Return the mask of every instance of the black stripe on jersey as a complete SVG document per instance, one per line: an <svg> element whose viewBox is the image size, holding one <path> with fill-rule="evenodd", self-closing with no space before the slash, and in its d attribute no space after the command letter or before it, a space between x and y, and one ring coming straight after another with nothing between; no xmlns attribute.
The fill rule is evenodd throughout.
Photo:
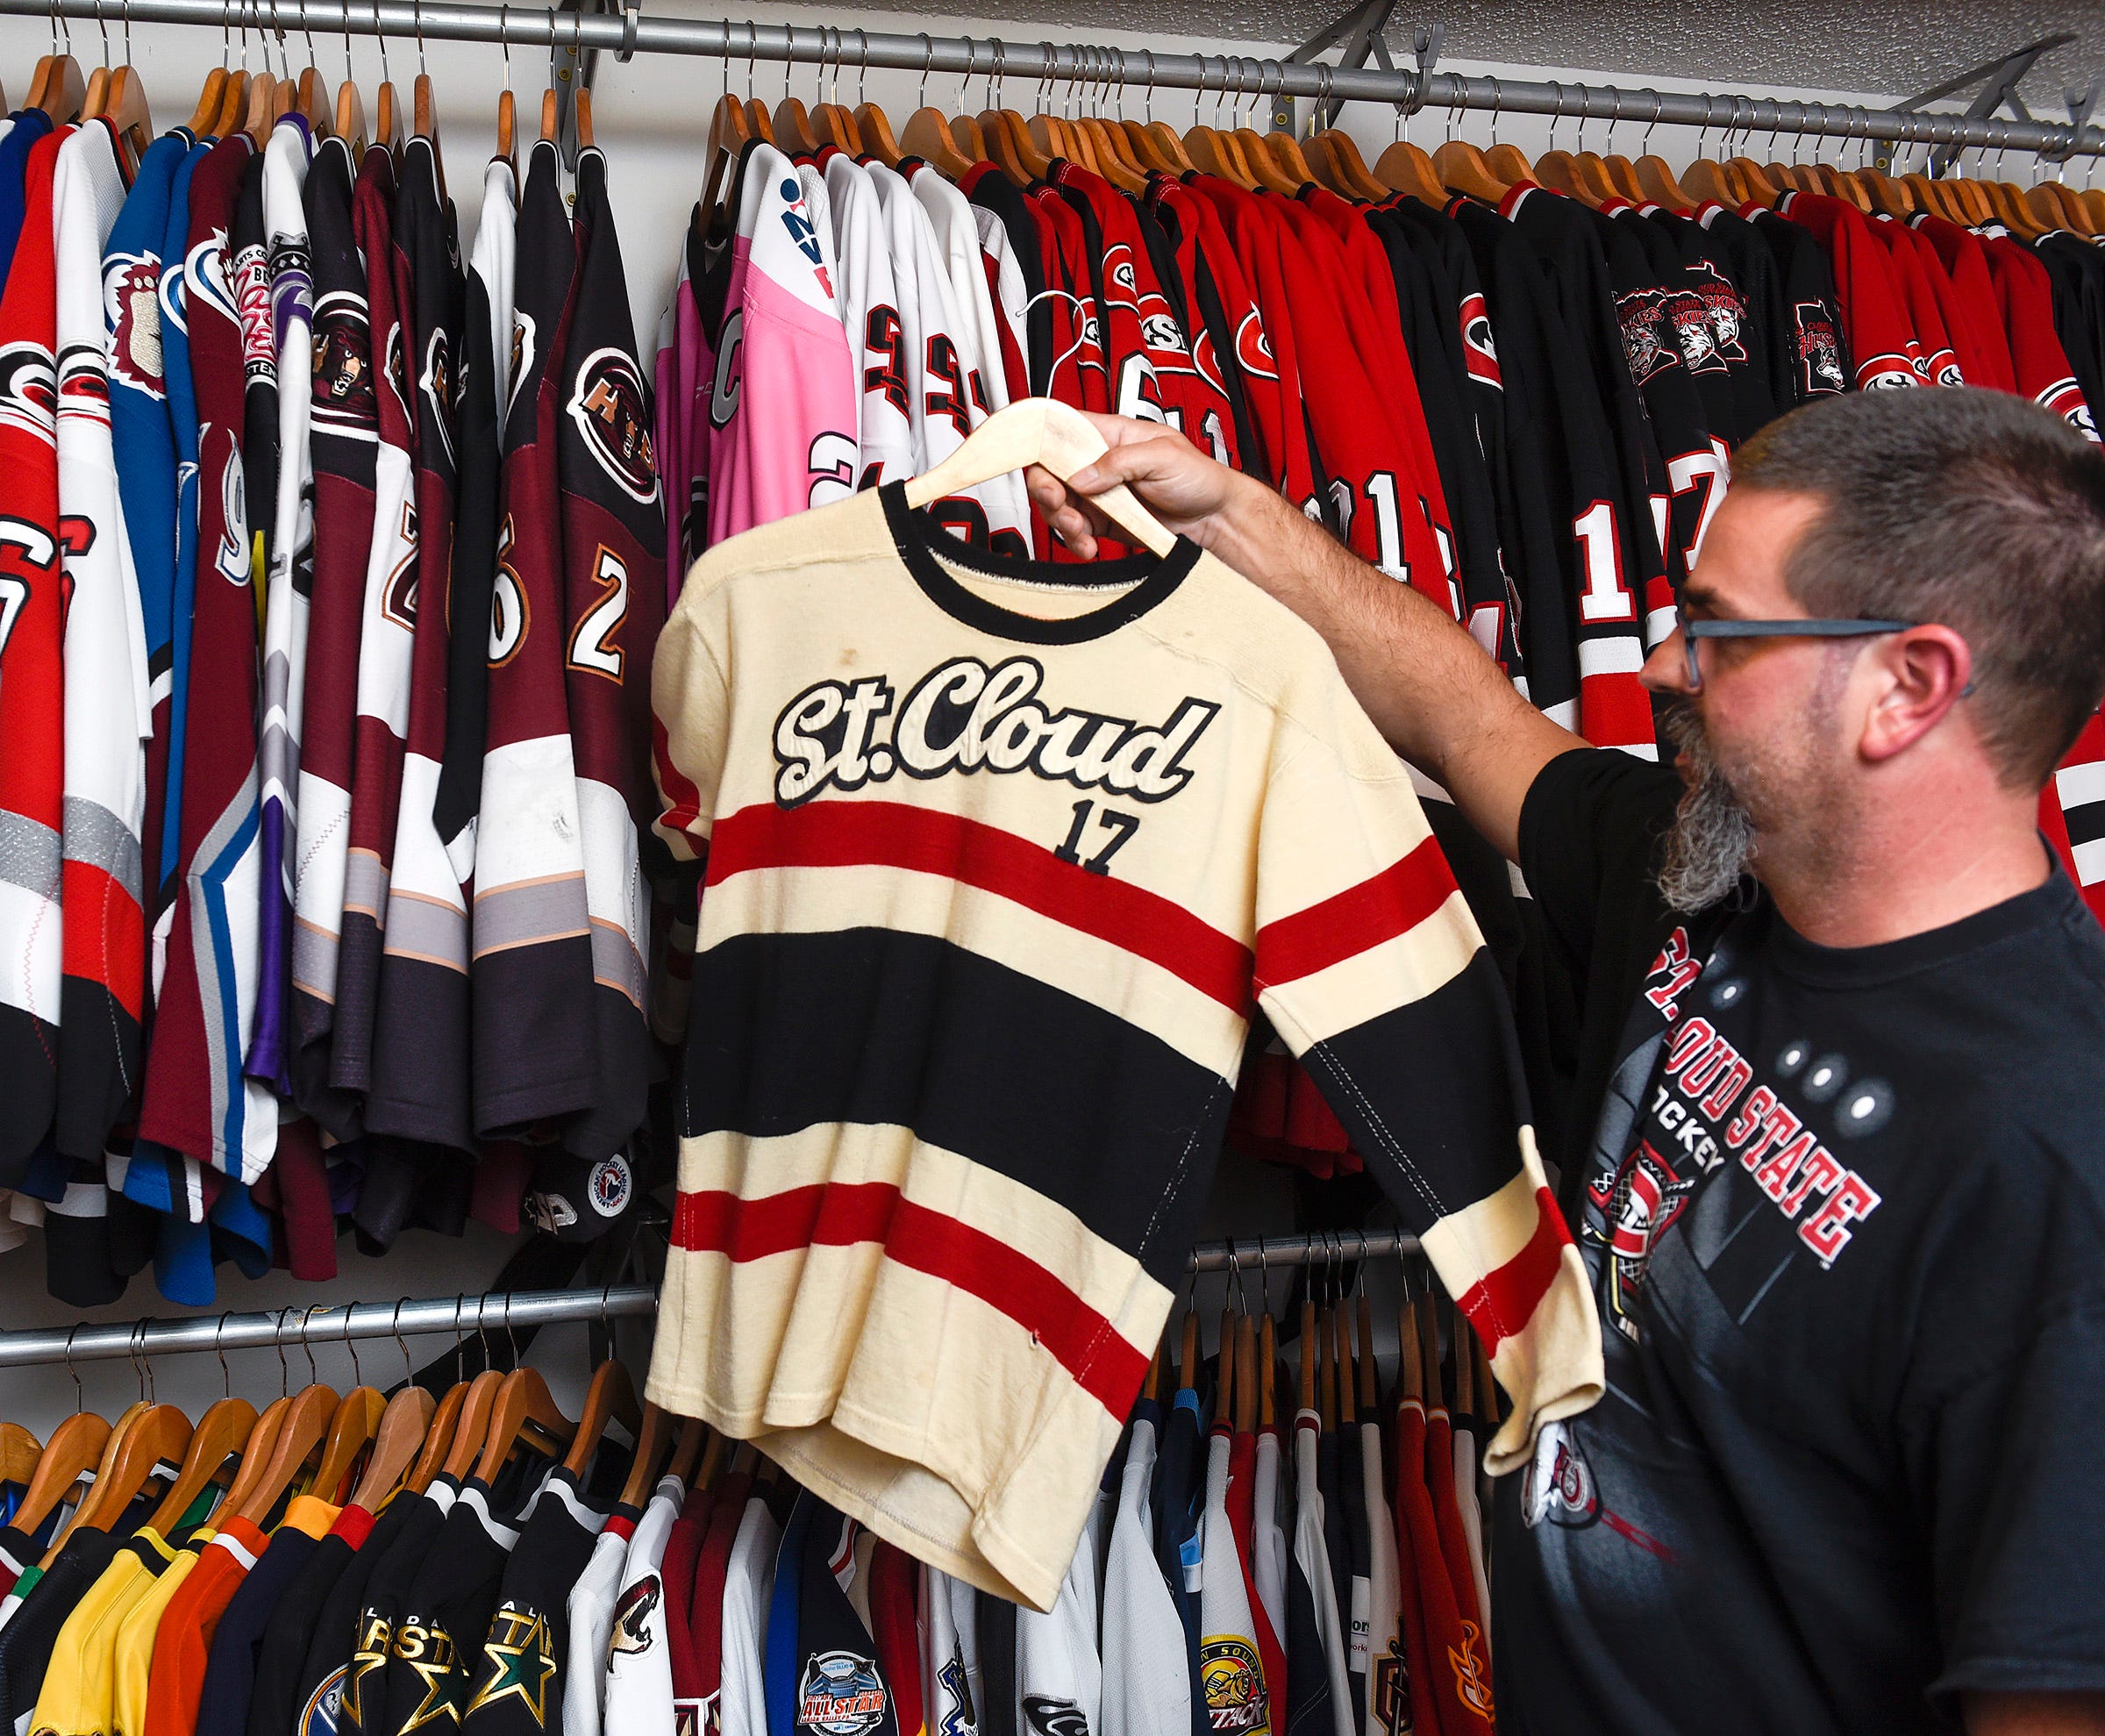
<svg viewBox="0 0 2105 1736"><path fill-rule="evenodd" d="M2105 798L2073 805L2064 810L2064 819L2071 846L2079 847L2105 838Z"/></svg>
<svg viewBox="0 0 2105 1736"><path fill-rule="evenodd" d="M1422 1233L1435 1221L1425 1200L1426 1176L1438 1176L1439 1211L1451 1215L1510 1182L1516 1170L1513 1129L1529 1120L1528 1103L1503 989L1489 949L1480 947L1462 970L1431 994L1350 1028L1310 1049L1302 1060L1411 1230ZM1370 1117L1366 1097L1352 1082L1378 1082L1383 1098Z"/></svg>
<svg viewBox="0 0 2105 1736"><path fill-rule="evenodd" d="M829 1122L903 1125L933 1144L1012 1177L1074 1213L1095 1235L1132 1252L1164 1283L1174 1283L1209 1186L1231 1098L1231 1082L1133 1024L1042 982L941 939L867 927L812 933L734 935L696 956L692 982L696 1018L687 1043L684 1136L728 1131L767 1138Z"/></svg>

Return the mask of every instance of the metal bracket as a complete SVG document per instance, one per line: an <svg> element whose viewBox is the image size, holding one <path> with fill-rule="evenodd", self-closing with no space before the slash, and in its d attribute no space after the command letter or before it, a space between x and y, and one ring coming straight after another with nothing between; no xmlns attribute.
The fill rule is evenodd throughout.
<svg viewBox="0 0 2105 1736"><path fill-rule="evenodd" d="M1303 42L1285 59L1291 64L1314 64L1327 49L1343 43L1339 67L1363 68L1373 55L1385 70L1393 70L1382 33L1395 4L1395 0L1359 0L1358 4ZM1281 92L1273 99L1269 131L1291 134L1295 131L1295 99ZM1323 104L1315 123L1319 129L1333 125L1345 99L1331 98Z"/></svg>
<svg viewBox="0 0 2105 1736"><path fill-rule="evenodd" d="M551 86L557 94L557 146L565 170L574 173L578 150L574 114L574 94L579 90L590 90L596 68L598 50L581 46L574 33L565 39L565 28L573 17L602 15L618 10L612 0L555 0L557 40L552 45Z"/></svg>
<svg viewBox="0 0 2105 1736"><path fill-rule="evenodd" d="M2041 55L2077 40L2073 33L2059 32L2039 39L1894 105L1897 112L1918 111L1925 104L1953 96L1978 82L1981 87L1966 111L1968 119L1986 119L2007 104L2016 118L2030 123L2033 118L2017 92L2017 87ZM1957 146L1939 146L1931 153L1930 172L1934 177L1947 174L1959 154Z"/></svg>
<svg viewBox="0 0 2105 1736"><path fill-rule="evenodd" d="M2105 79L2094 75L2086 85L2067 84L2063 87L2063 100L2070 118L2071 132L2068 146L2056 156L2055 161L2066 163L2073 154L2096 106L2101 89L2105 89Z"/></svg>

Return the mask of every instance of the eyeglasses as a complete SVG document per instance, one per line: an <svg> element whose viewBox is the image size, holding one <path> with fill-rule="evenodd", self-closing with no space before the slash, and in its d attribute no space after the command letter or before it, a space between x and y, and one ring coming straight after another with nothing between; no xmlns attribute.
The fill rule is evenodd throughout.
<svg viewBox="0 0 2105 1736"><path fill-rule="evenodd" d="M1674 605L1675 621L1683 636L1689 689L1700 690L1703 680L1698 658L1700 639L1809 638L1833 639L1878 635L1903 630L1920 624L1890 619L1812 618L1766 620L1716 619L1693 620L1688 614L1685 601L1677 596Z"/></svg>

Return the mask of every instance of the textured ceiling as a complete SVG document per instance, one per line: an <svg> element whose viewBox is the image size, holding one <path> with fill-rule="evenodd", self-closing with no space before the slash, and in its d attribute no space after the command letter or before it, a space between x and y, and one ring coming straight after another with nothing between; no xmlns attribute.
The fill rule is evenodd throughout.
<svg viewBox="0 0 2105 1736"><path fill-rule="evenodd" d="M1458 60L1671 76L1706 82L1717 88L1750 84L1865 92L1912 94L2049 32L2073 32L2079 40L2040 59L2020 91L2041 118L2064 120L2062 83L2105 74L2105 0L2066 0L2034 9L1930 0L1767 0L1755 5L1724 5L1708 0L1487 0L1422 7L1400 6L1390 32L1393 51L1408 65L1409 25L1434 16L1445 18L1446 56ZM1350 0L1144 0L1138 14L1131 0L1003 0L997 15L1085 39L1089 28L1131 32L1137 25L1181 36L1274 42L1300 41L1346 7Z"/></svg>

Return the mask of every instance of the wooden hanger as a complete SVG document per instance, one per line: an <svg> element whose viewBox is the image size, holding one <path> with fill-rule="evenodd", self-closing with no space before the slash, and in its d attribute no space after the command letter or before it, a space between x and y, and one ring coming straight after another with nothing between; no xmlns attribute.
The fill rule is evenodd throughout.
<svg viewBox="0 0 2105 1736"><path fill-rule="evenodd" d="M146 1525L165 1540L207 1487L221 1478L229 1460L237 1458L253 1431L258 1417L253 1406L245 1399L229 1396L210 1405L193 1430L177 1477Z"/></svg>
<svg viewBox="0 0 2105 1736"><path fill-rule="evenodd" d="M224 100L225 85L230 75L226 68L214 67L208 71L196 106L185 127L195 136L201 139L210 134Z"/></svg>
<svg viewBox="0 0 2105 1736"><path fill-rule="evenodd" d="M785 96L774 109L771 123L774 142L788 154L813 154L819 149L820 142L813 126L810 116L802 100L793 96Z"/></svg>
<svg viewBox="0 0 2105 1736"><path fill-rule="evenodd" d="M965 154L954 138L947 119L933 106L923 106L909 118L900 139L903 154L921 157L953 182L969 172L974 160Z"/></svg>
<svg viewBox="0 0 2105 1736"><path fill-rule="evenodd" d="M387 1399L375 1388L360 1385L344 1397L333 1413L324 1444L322 1460L312 1483L312 1492L325 1502L340 1504L339 1498L360 1454L372 1444L386 1413Z"/></svg>
<svg viewBox="0 0 2105 1736"><path fill-rule="evenodd" d="M703 1468L699 1481L705 1485L721 1461L722 1454L717 1451L722 1437L714 1434L700 1418L689 1417L682 1418L672 1455L667 1463L666 1473L688 1487L696 1482L697 1463ZM704 1456L705 1445L710 1451Z"/></svg>
<svg viewBox="0 0 2105 1736"><path fill-rule="evenodd" d="M1144 1376L1141 1391L1141 1398L1152 1402L1158 1402L1162 1357L1162 1345L1159 1342L1150 1359L1149 1365Z"/></svg>
<svg viewBox="0 0 2105 1736"><path fill-rule="evenodd" d="M1444 210L1449 199L1431 158L1423 149L1409 141L1399 139L1384 150L1375 164L1374 174L1377 179L1395 191L1404 193L1437 210Z"/></svg>
<svg viewBox="0 0 2105 1736"><path fill-rule="evenodd" d="M1255 135L1263 149L1267 150L1274 163L1295 186L1296 191L1317 183L1317 175L1302 146L1289 132L1267 132Z"/></svg>
<svg viewBox="0 0 2105 1736"><path fill-rule="evenodd" d="M224 87L220 110L208 130L211 137L225 139L241 128L246 111L247 93L251 79L246 70L238 70L229 75Z"/></svg>
<svg viewBox="0 0 2105 1736"><path fill-rule="evenodd" d="M1314 142L1321 144L1340 179L1355 189L1357 196L1375 203L1386 198L1391 191L1367 166L1353 139L1342 130L1333 127L1318 133Z"/></svg>
<svg viewBox="0 0 2105 1736"><path fill-rule="evenodd" d="M1212 1418L1215 1426L1233 1428L1237 1388L1235 1315L1231 1303L1224 1297L1217 1335L1217 1379Z"/></svg>
<svg viewBox="0 0 2105 1736"><path fill-rule="evenodd" d="M1373 1318L1370 1300L1363 1286L1356 1305L1360 1353L1359 1362L1359 1403L1361 1414L1370 1420L1378 1417L1380 1402L1379 1375L1373 1347Z"/></svg>
<svg viewBox="0 0 2105 1736"><path fill-rule="evenodd" d="M310 66L302 71L296 82L292 110L305 118L317 142L329 135L332 113L325 99L325 83L318 68Z"/></svg>
<svg viewBox="0 0 2105 1736"><path fill-rule="evenodd" d="M26 1533L33 1533L57 1508L69 1497L82 1475L96 1468L112 1433L111 1424L96 1413L82 1411L63 1419L54 1428L40 1454L11 1524Z"/></svg>
<svg viewBox="0 0 2105 1736"><path fill-rule="evenodd" d="M1331 1313L1331 1326L1334 1343L1333 1354L1337 1386L1338 1426L1342 1430L1358 1426L1354 1349L1351 1340L1350 1325L1351 1311L1342 1294Z"/></svg>
<svg viewBox="0 0 2105 1736"><path fill-rule="evenodd" d="M562 1465L574 1477L582 1480L610 1422L619 1419L634 1440L639 1436L641 1416L632 1378L623 1362L610 1357L596 1369L589 1387L582 1414Z"/></svg>
<svg viewBox="0 0 2105 1736"><path fill-rule="evenodd" d="M1025 186L1051 174L1051 160L1038 148L1020 115L1012 111L988 109L978 117L982 143L992 160L1015 185Z"/></svg>
<svg viewBox="0 0 2105 1736"><path fill-rule="evenodd" d="M439 1474L456 1433L470 1382L455 1382L438 1403L424 1440L403 1481L404 1490L422 1494Z"/></svg>
<svg viewBox="0 0 2105 1736"><path fill-rule="evenodd" d="M352 1504L374 1513L404 1481L431 1432L437 1406L432 1396L419 1385L405 1385L389 1399L372 1438L372 1448L363 1473L351 1497Z"/></svg>
<svg viewBox="0 0 2105 1736"><path fill-rule="evenodd" d="M33 1477L43 1450L41 1445L26 1428L14 1423L0 1423L0 1482L25 1487Z"/></svg>
<svg viewBox="0 0 2105 1736"><path fill-rule="evenodd" d="M1238 185L1245 190L1254 191L1259 184L1255 173L1244 159L1238 142L1231 133L1196 124L1184 132L1182 142L1195 168Z"/></svg>
<svg viewBox="0 0 2105 1736"><path fill-rule="evenodd" d="M1904 183L1871 166L1857 171L1856 178L1867 195L1874 210L1903 220L1917 209L1912 192Z"/></svg>
<svg viewBox="0 0 2105 1736"><path fill-rule="evenodd" d="M1138 123L1139 130L1152 141L1157 152L1178 175L1193 172L1196 166L1185 148L1184 140L1167 123L1150 120Z"/></svg>
<svg viewBox="0 0 2105 1736"><path fill-rule="evenodd" d="M436 146L439 141L439 124L432 82L427 74L419 71L412 84L411 136L426 141ZM434 149L434 162L439 161L438 154Z"/></svg>
<svg viewBox="0 0 2105 1736"><path fill-rule="evenodd" d="M880 105L867 102L858 106L853 114L857 133L863 144L865 154L895 170L903 154L888 118Z"/></svg>
<svg viewBox="0 0 2105 1736"><path fill-rule="evenodd" d="M739 100L728 93L719 98L712 115L704 152L709 162L702 202L703 211L713 211L717 205L720 189L726 199L736 198L736 189L724 183L725 171L734 169L746 145L755 138L746 110ZM545 115L553 111L553 92L545 99ZM545 122L544 137L548 137Z"/></svg>
<svg viewBox="0 0 2105 1736"><path fill-rule="evenodd" d="M811 111L812 128L821 145L831 144L853 156L860 155L862 148L860 132L852 112L837 103L817 104Z"/></svg>
<svg viewBox="0 0 2105 1736"><path fill-rule="evenodd" d="M1399 1398L1423 1402L1425 1390L1415 1302L1409 1293L1407 1279L1405 1295L1399 1306L1398 1324L1399 1343Z"/></svg>
<svg viewBox="0 0 2105 1736"><path fill-rule="evenodd" d="M1178 163L1167 154L1161 143L1142 123L1124 118L1112 124L1124 139L1129 158L1145 171L1174 176L1183 172Z"/></svg>
<svg viewBox="0 0 2105 1736"><path fill-rule="evenodd" d="M1734 211L1743 202L1730 182L1725 165L1707 157L1691 162L1680 176L1680 184L1692 200L1691 208L1706 202L1714 202Z"/></svg>
<svg viewBox="0 0 2105 1736"><path fill-rule="evenodd" d="M522 1440L535 1446L568 1448L578 1428L558 1407L544 1377L537 1368L521 1368L503 1375L475 1474L478 1480L490 1485Z"/></svg>
<svg viewBox="0 0 2105 1736"><path fill-rule="evenodd" d="M56 1532L42 1564L47 1568L76 1530L107 1531L121 1520L127 1507L162 1462L180 1468L184 1461L192 1432L189 1418L176 1406L151 1404L135 1408L112 1432L100 1461L95 1482L68 1523Z"/></svg>
<svg viewBox="0 0 2105 1736"><path fill-rule="evenodd" d="M258 150L264 146L274 122L273 107L278 79L266 69L250 78L240 130L247 132Z"/></svg>
<svg viewBox="0 0 2105 1736"><path fill-rule="evenodd" d="M1454 1393L1453 1415L1458 1420L1464 1417L1474 1418L1474 1362L1466 1349L1461 1328L1462 1324L1459 1312L1450 1313L1450 1338L1454 1354Z"/></svg>
<svg viewBox="0 0 2105 1736"><path fill-rule="evenodd" d="M594 127L591 95L589 89L580 89L575 92L573 101L573 119L576 142L581 150L595 148Z"/></svg>
<svg viewBox="0 0 2105 1736"><path fill-rule="evenodd" d="M1994 216L2021 239L2035 240L2048 231L2025 203L2023 190L2012 182L1992 182L1983 183Z"/></svg>
<svg viewBox="0 0 2105 1736"><path fill-rule="evenodd" d="M505 1376L494 1369L486 1369L469 1381L443 1466L443 1474L457 1482L465 1481L476 1467L488 1436L496 1398Z"/></svg>
<svg viewBox="0 0 2105 1736"><path fill-rule="evenodd" d="M1511 145L1495 142L1484 153L1484 161L1493 175L1509 187L1523 182L1536 182L1537 176L1534 168L1525 155Z"/></svg>
<svg viewBox="0 0 2105 1736"><path fill-rule="evenodd" d="M1496 204L1510 189L1493 172L1480 149L1462 139L1448 139L1437 149L1431 159L1441 184L1452 191L1466 195Z"/></svg>
<svg viewBox="0 0 2105 1736"><path fill-rule="evenodd" d="M142 79L134 67L127 63L110 73L99 101L90 103L84 111L85 118L103 118L108 120L125 145L134 165L150 145L155 134Z"/></svg>
<svg viewBox="0 0 2105 1736"><path fill-rule="evenodd" d="M41 56L35 65L25 107L43 111L56 125L72 122L82 114L88 83L80 64L69 52Z"/></svg>
<svg viewBox="0 0 2105 1736"><path fill-rule="evenodd" d="M1438 1331L1437 1303L1429 1289L1417 1297L1415 1313L1421 1365L1424 1383L1424 1397L1429 1411L1444 1409L1445 1404Z"/></svg>
<svg viewBox="0 0 2105 1736"><path fill-rule="evenodd" d="M642 1407L642 1422L628 1476L619 1497L619 1505L641 1507L656 1481L659 1459L665 1454L674 1432L675 1420L672 1414L647 1400Z"/></svg>
<svg viewBox="0 0 2105 1736"><path fill-rule="evenodd" d="M339 1402L334 1389L317 1382L289 1398L268 1460L255 1485L236 1512L249 1522L261 1527L318 1449L325 1445Z"/></svg>
<svg viewBox="0 0 2105 1736"><path fill-rule="evenodd" d="M268 1404L261 1411L241 1451L241 1458L226 1493L215 1510L215 1518L237 1514L260 1482L269 1464L271 1454L292 1402L289 1394Z"/></svg>
<svg viewBox="0 0 2105 1736"><path fill-rule="evenodd" d="M1109 448L1079 410L1047 398L1025 398L996 411L939 465L905 483L904 497L908 507L919 507L1036 463L1064 481L1094 461ZM1134 540L1160 555L1167 554L1177 540L1121 483L1094 497L1092 503Z"/></svg>
<svg viewBox="0 0 2105 1736"><path fill-rule="evenodd" d="M350 146L354 162L367 147L369 139L366 111L361 93L354 82L348 79L339 85L334 109L333 133Z"/></svg>
<svg viewBox="0 0 2105 1736"><path fill-rule="evenodd" d="M1730 159L1730 165L1740 177L1746 200L1773 209L1782 191L1761 165L1750 157L1740 155Z"/></svg>
<svg viewBox="0 0 2105 1736"><path fill-rule="evenodd" d="M1195 1310L1188 1302L1181 1326L1177 1377L1179 1390L1196 1390L1196 1377L1200 1351L1198 1316Z"/></svg>
<svg viewBox="0 0 2105 1736"><path fill-rule="evenodd" d="M1312 1283L1304 1282L1299 1322L1300 1355L1299 1382L1297 1412L1317 1412L1317 1375L1318 1357L1317 1316Z"/></svg>
<svg viewBox="0 0 2105 1736"><path fill-rule="evenodd" d="M1259 1375L1256 1347L1255 1322L1246 1311L1238 1316L1234 1338L1234 1353L1236 1360L1236 1397L1234 1427L1238 1434L1252 1433L1257 1427L1260 1411Z"/></svg>
<svg viewBox="0 0 2105 1736"><path fill-rule="evenodd" d="M988 160L976 118L969 114L959 114L950 118L951 131L961 154L967 158L972 167Z"/></svg>
<svg viewBox="0 0 2105 1736"><path fill-rule="evenodd" d="M1467 1334L1468 1351L1474 1365L1477 1413L1486 1422L1488 1432L1495 1432L1502 1422L1497 1385L1481 1338L1473 1331Z"/></svg>
<svg viewBox="0 0 2105 1736"><path fill-rule="evenodd" d="M403 116L396 90L391 81L383 80L378 89L375 111L374 141L398 155L403 140Z"/></svg>
<svg viewBox="0 0 2105 1736"><path fill-rule="evenodd" d="M1655 154L1645 154L1635 163L1636 179L1646 199L1683 213L1692 211L1696 202L1681 186L1665 161Z"/></svg>

